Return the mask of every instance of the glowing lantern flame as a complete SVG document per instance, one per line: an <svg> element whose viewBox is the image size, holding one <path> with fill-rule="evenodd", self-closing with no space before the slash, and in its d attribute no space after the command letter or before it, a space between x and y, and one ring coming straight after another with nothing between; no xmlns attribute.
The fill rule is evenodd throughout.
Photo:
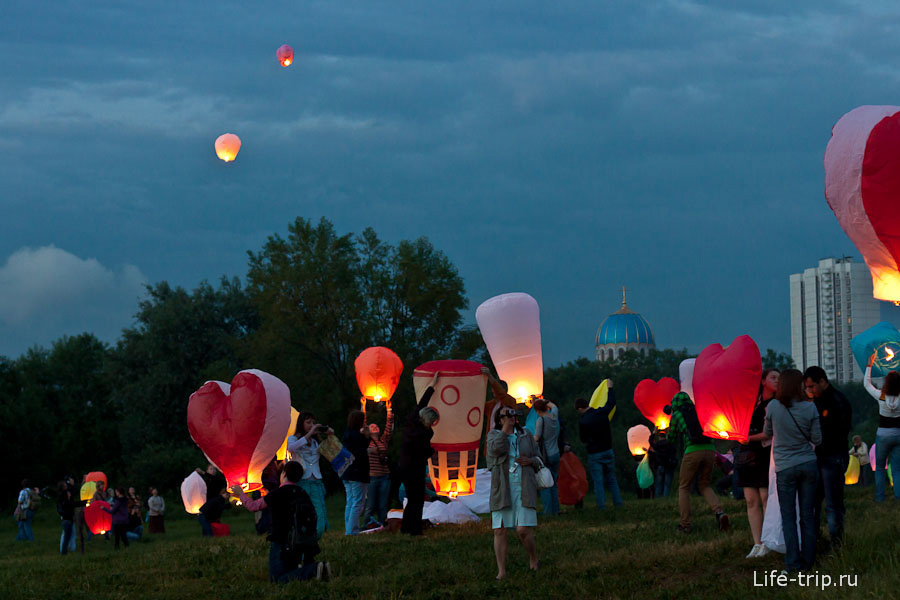
<svg viewBox="0 0 900 600"><path fill-rule="evenodd" d="M217 138L215 142L215 150L218 158L226 162L231 162L235 159L241 147L241 140L237 135L230 133L225 133Z"/></svg>
<svg viewBox="0 0 900 600"><path fill-rule="evenodd" d="M668 428L669 426L669 419L666 417L661 417L656 421L656 426L658 430L664 430Z"/></svg>
<svg viewBox="0 0 900 600"><path fill-rule="evenodd" d="M719 344L713 344L705 348L696 359L692 380L697 417L706 436L746 442L762 372L762 362L758 347L750 336L743 335L738 337L725 349Z"/></svg>
<svg viewBox="0 0 900 600"><path fill-rule="evenodd" d="M664 377L657 382L651 379L646 379L639 382L634 391L634 404L645 418L656 425L660 429L667 429L669 422L669 418L664 411L665 407L671 403L672 399L679 391L679 383L670 377Z"/></svg>
<svg viewBox="0 0 900 600"><path fill-rule="evenodd" d="M630 452L634 456L640 456L646 454L649 448L650 430L644 425L637 425L630 428L626 433L626 437Z"/></svg>
<svg viewBox="0 0 900 600"><path fill-rule="evenodd" d="M281 66L286 67L292 64L292 61L294 53L293 49L288 45L281 45L276 52L276 56Z"/></svg>
<svg viewBox="0 0 900 600"><path fill-rule="evenodd" d="M887 360L889 361L893 361L894 359L895 353L893 349L889 347L885 347L885 355Z"/></svg>
<svg viewBox="0 0 900 600"><path fill-rule="evenodd" d="M539 307L535 299L526 293L509 293L489 298L476 309L476 320L487 348L496 368L498 377L508 383L510 392L520 402L530 406L534 397L540 397L543 390L543 370Z"/></svg>

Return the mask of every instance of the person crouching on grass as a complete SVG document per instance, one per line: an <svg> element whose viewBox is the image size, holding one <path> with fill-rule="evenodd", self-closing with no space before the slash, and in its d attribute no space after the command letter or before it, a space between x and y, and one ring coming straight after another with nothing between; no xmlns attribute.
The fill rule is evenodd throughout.
<svg viewBox="0 0 900 600"><path fill-rule="evenodd" d="M494 547L498 569L497 581L506 578L507 546L507 528L515 528L529 556L531 571L539 568L533 529L537 526L536 504L537 500L536 470L540 468L540 463L536 458L538 451L533 436L517 425L516 410L504 407L496 413L495 428L488 433L486 444L486 463L491 475L490 505L494 535Z"/></svg>
<svg viewBox="0 0 900 600"><path fill-rule="evenodd" d="M329 562L317 562L313 560L319 551L316 529L317 520L315 509L309 496L298 484L303 476L303 469L299 462L287 461L280 475L280 487L261 498L252 501L239 486L232 487L231 492L240 498L242 505L251 512L260 511L267 507L271 509L271 518L269 563L270 581L274 583L313 579L326 580L330 578L331 569Z"/></svg>

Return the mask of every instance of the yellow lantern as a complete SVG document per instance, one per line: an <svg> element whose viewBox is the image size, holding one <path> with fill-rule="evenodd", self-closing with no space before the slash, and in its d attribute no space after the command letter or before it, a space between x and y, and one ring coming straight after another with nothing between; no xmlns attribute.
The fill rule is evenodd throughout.
<svg viewBox="0 0 900 600"><path fill-rule="evenodd" d="M858 483L860 472L860 464L858 458L855 456L850 456L849 459L848 467L845 473L845 485L854 485Z"/></svg>
<svg viewBox="0 0 900 600"><path fill-rule="evenodd" d="M241 140L237 135L230 133L225 133L217 138L215 142L215 150L218 158L226 162L234 161L241 147Z"/></svg>
<svg viewBox="0 0 900 600"><path fill-rule="evenodd" d="M609 390L608 385L608 379L604 379L598 387L594 391L589 402L589 408L600 408L606 406L608 399ZM611 421L616 411L616 407L614 407L608 416L609 420Z"/></svg>
<svg viewBox="0 0 900 600"><path fill-rule="evenodd" d="M287 454L287 442L289 437L295 433L299 412L291 406L291 423L284 441L276 453L276 459L280 461L284 461Z"/></svg>
<svg viewBox="0 0 900 600"><path fill-rule="evenodd" d="M96 481L87 481L81 486L80 493L80 500L90 503L93 497L96 492Z"/></svg>

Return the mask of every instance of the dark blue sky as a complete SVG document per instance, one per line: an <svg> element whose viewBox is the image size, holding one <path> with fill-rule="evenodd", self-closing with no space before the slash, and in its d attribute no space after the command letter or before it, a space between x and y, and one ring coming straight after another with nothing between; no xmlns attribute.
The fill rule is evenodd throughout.
<svg viewBox="0 0 900 600"><path fill-rule="evenodd" d="M650 321L659 346L695 349L748 332L761 346L790 351L788 277L828 255L857 254L824 201L822 156L834 122L857 105L900 103L900 6L895 2L766 1L762 2L426 2L33 2L6 1L0 20L0 300L0 353L15 357L30 346L89 329L111 342L130 321L144 282L166 281L185 286L246 272L246 255L298 216L331 219L341 233L372 227L389 242L425 235L458 266L470 297L469 323L482 300L507 291L529 291L541 305L545 365L592 354L596 327L620 305L621 285L629 287L629 305ZM237 133L244 141L239 158L229 165L216 160L212 142L223 132ZM285 42L296 49L293 67L278 67L274 51Z"/></svg>

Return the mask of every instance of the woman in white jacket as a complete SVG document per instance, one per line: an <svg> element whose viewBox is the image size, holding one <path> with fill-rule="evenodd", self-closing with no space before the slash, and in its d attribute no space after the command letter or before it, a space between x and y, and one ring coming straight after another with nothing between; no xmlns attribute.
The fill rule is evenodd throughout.
<svg viewBox="0 0 900 600"><path fill-rule="evenodd" d="M896 371L891 371L885 376L882 390L874 387L871 381L871 374L872 366L876 358L877 350L869 359L865 374L864 383L866 389L879 403L879 426L876 433L876 444L875 489L876 501L881 502L885 500L885 496L887 481L885 466L889 458L893 475L895 482L900 474L900 374ZM900 500L900 485L894 485L894 496L896 500Z"/></svg>

